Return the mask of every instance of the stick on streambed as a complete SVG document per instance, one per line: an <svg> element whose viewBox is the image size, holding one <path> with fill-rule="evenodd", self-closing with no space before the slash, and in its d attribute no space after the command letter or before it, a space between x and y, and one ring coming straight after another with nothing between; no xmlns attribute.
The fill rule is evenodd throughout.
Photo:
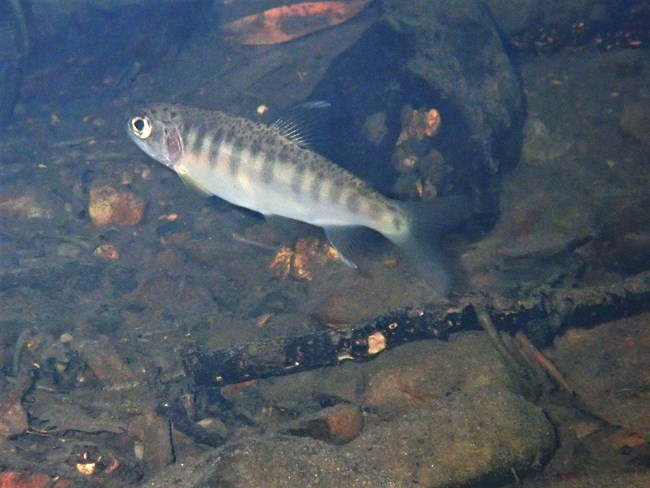
<svg viewBox="0 0 650 488"><path fill-rule="evenodd" d="M446 339L454 331L478 328L476 309L480 307L489 314L496 327L502 330L523 329L529 337L539 344L548 343L560 329L567 327L588 327L604 322L650 311L650 272L645 272L613 284L590 288L576 289L548 290L526 299L508 302L489 303L489 299L474 296L461 299L453 306L429 308L409 308L385 314L370 322L346 329L324 331L296 337L281 338L234 346L215 351L199 348L191 349L183 354L183 362L187 373L199 386L221 386L249 380L283 375L335 365L346 360L367 361L382 351L410 341L433 338Z"/></svg>

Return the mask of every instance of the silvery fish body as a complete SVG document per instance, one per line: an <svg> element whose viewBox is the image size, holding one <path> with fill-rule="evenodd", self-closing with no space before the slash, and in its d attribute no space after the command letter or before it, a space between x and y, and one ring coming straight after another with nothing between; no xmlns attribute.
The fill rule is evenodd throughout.
<svg viewBox="0 0 650 488"><path fill-rule="evenodd" d="M362 180L313 151L301 146L272 127L216 111L207 111L170 104L154 104L138 110L136 115L130 119L128 130L133 140L144 152L174 171L186 181L204 192L268 216L275 215L294 219L325 228L326 232L334 228L363 226L374 230L399 245L409 237L409 217L398 203L387 198L367 186Z"/></svg>
<svg viewBox="0 0 650 488"><path fill-rule="evenodd" d="M321 227L346 264L356 268L353 256L360 241L365 238L358 229L371 229L380 233L407 253L427 280L443 293L447 288L447 274L437 251L436 242L439 234L458 224L468 211L467 198L453 198L432 203L394 201L373 190L357 177L301 144L300 132L294 124L276 124L269 126L216 111L208 111L171 104L159 103L140 108L128 121L128 132L135 143L147 154L175 172L187 183L208 195L215 195L236 205L256 211L266 216L281 216Z"/></svg>

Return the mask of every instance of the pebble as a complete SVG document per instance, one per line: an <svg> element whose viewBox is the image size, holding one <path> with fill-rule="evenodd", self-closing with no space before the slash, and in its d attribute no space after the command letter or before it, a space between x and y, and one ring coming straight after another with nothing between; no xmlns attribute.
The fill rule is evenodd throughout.
<svg viewBox="0 0 650 488"><path fill-rule="evenodd" d="M362 430L363 426L363 415L360 409L356 406L352 404L340 404L322 410L313 418L302 419L294 425L286 429L285 433L302 437L309 437L337 445L346 444L358 437Z"/></svg>
<svg viewBox="0 0 650 488"><path fill-rule="evenodd" d="M90 190L89 209L90 218L94 225L99 227L113 224L117 225L130 226L138 224L142 220L144 213L145 205L143 201L130 191L126 190L118 190L108 184L100 187L95 187Z"/></svg>
<svg viewBox="0 0 650 488"><path fill-rule="evenodd" d="M52 216L50 211L38 203L35 197L28 195L23 195L23 196L7 198L0 200L0 217L21 218L35 219L38 218L51 218Z"/></svg>

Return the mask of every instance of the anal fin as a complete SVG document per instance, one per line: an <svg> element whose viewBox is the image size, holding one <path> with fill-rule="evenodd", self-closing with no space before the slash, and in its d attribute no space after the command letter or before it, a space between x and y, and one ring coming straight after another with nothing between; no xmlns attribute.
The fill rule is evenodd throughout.
<svg viewBox="0 0 650 488"><path fill-rule="evenodd" d="M380 234L368 228L360 226L328 226L323 228L327 237L331 244L336 250L344 263L353 268L362 271L366 270L368 259L381 240Z"/></svg>

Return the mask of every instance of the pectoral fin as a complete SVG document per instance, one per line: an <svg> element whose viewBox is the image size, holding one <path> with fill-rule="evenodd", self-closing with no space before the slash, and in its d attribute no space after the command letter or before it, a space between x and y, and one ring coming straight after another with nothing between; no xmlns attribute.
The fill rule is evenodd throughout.
<svg viewBox="0 0 650 488"><path fill-rule="evenodd" d="M178 175L185 184L204 196L214 196L212 193L203 187L194 180L186 173L181 171L177 171Z"/></svg>

